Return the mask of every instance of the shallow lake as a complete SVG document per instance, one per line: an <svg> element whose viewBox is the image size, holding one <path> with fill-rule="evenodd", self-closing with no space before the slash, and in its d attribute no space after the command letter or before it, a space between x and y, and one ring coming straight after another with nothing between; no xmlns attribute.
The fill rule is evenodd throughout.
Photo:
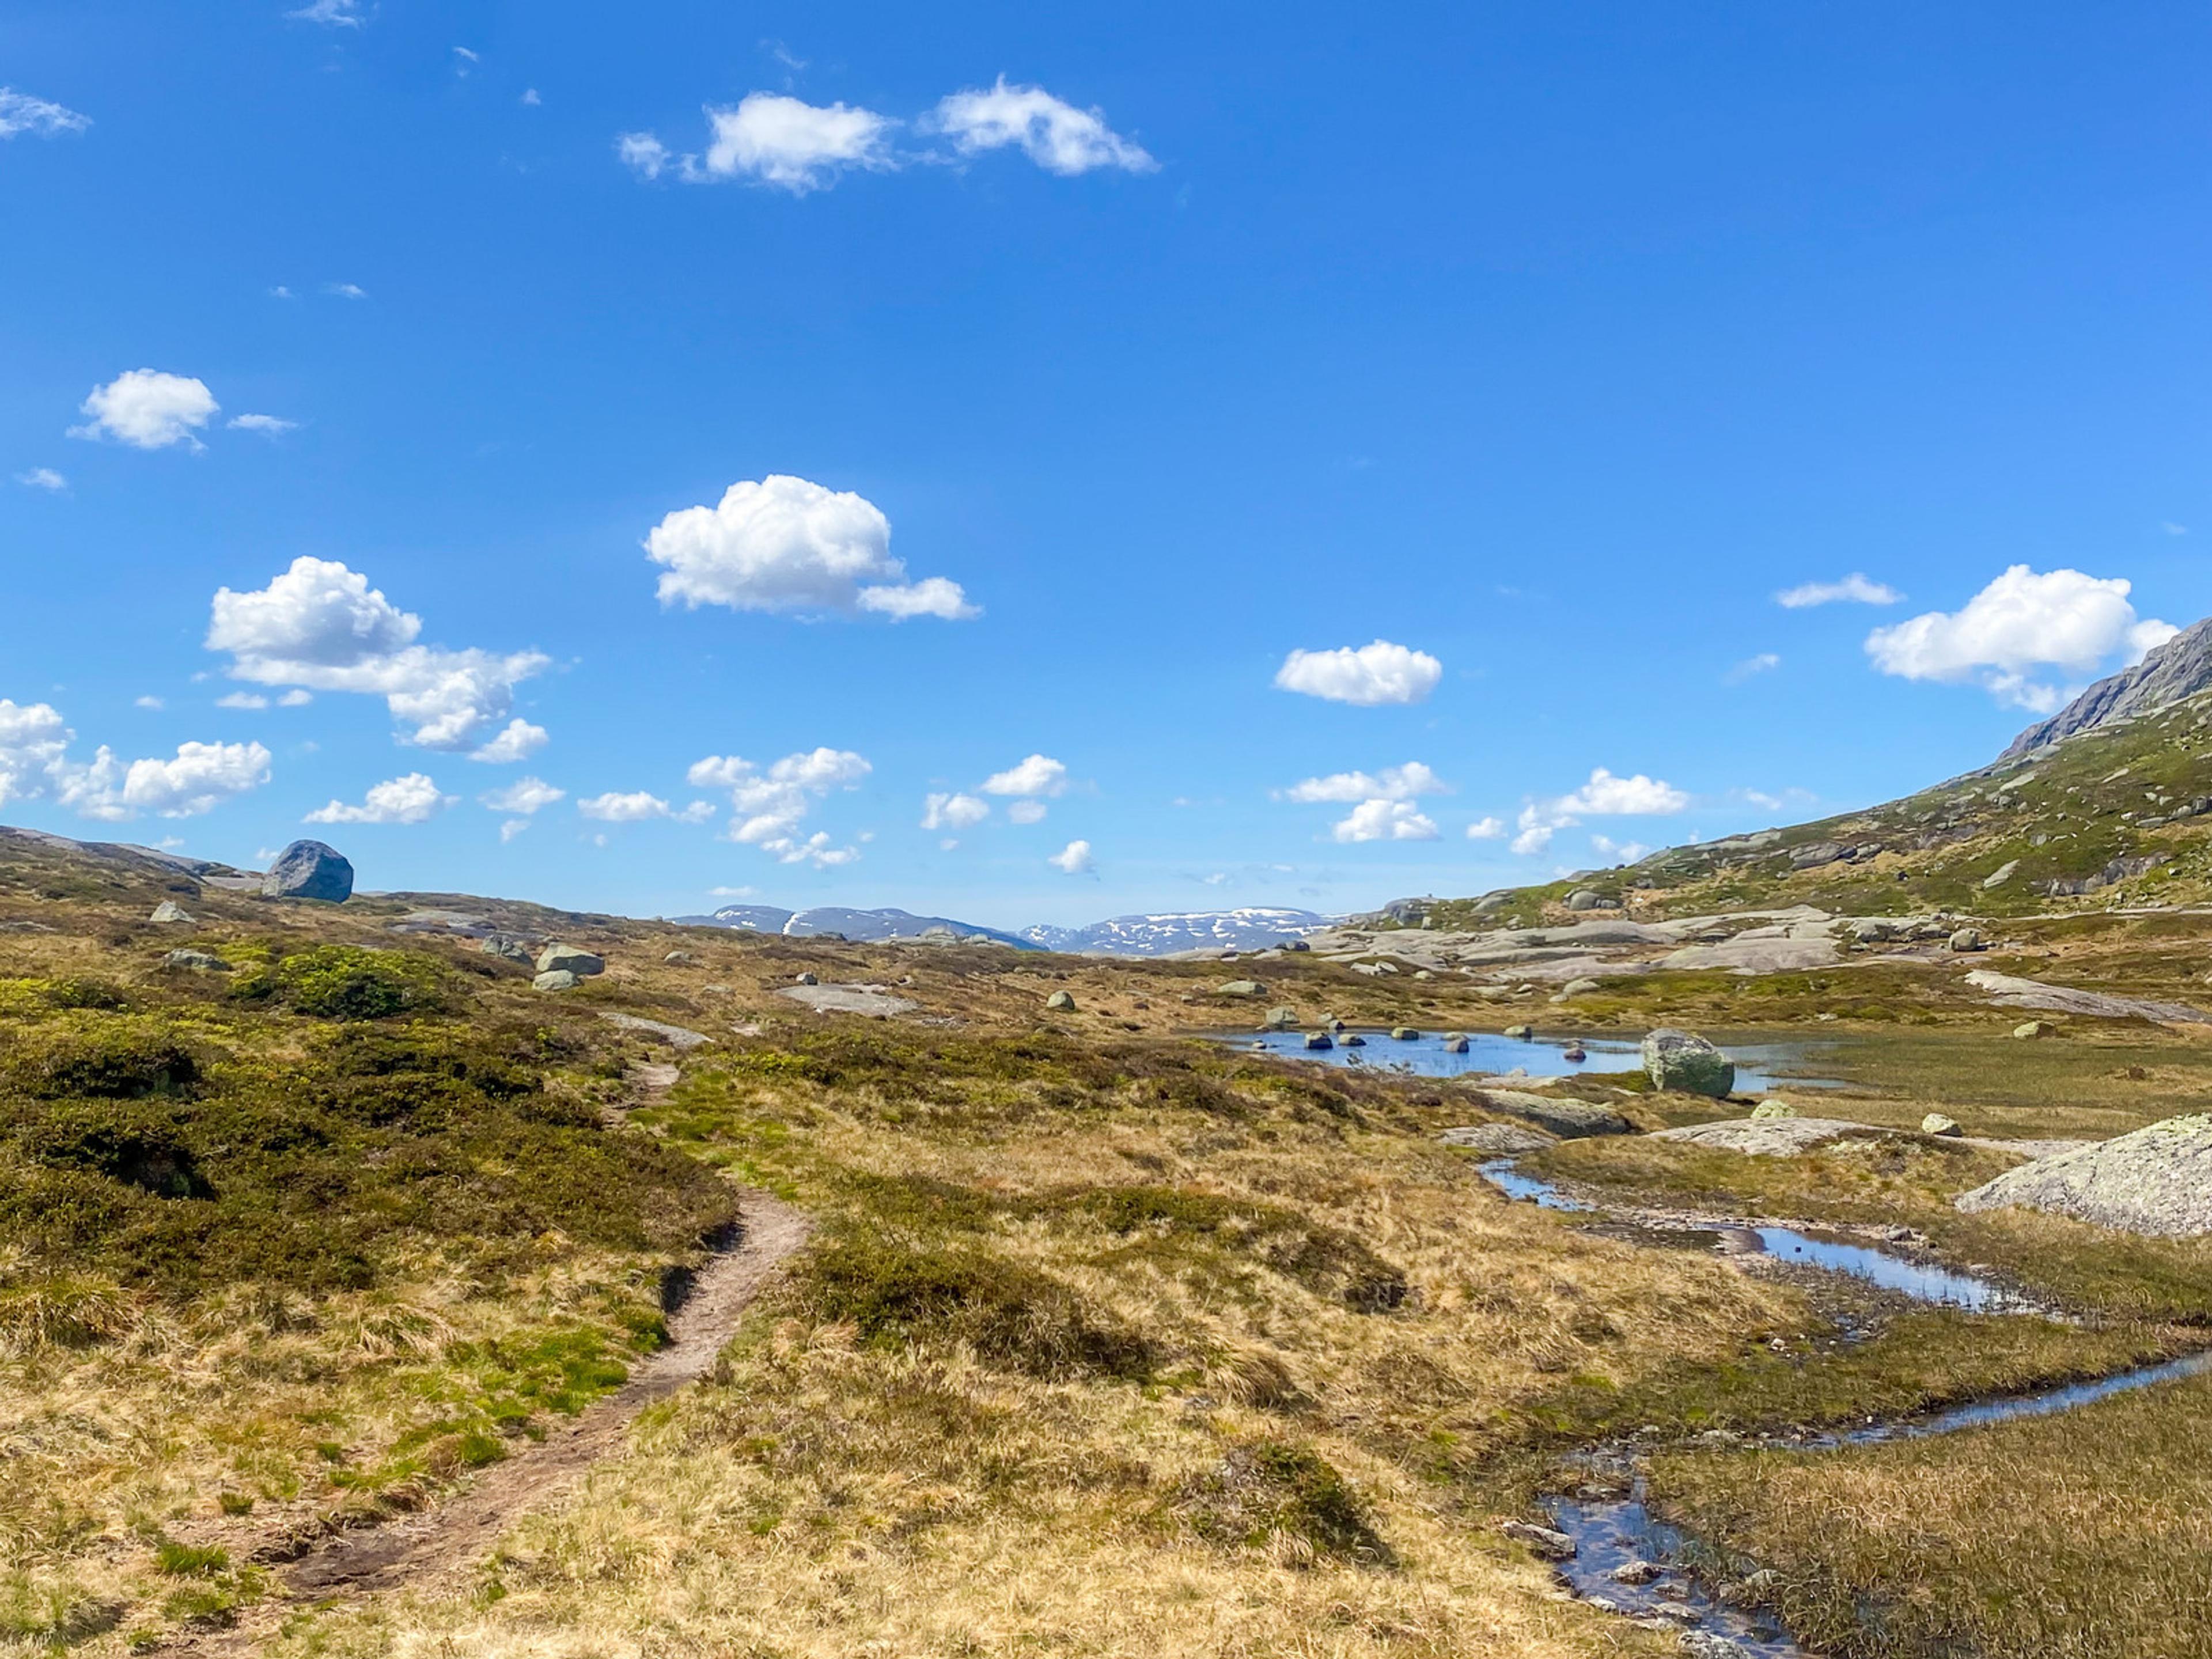
<svg viewBox="0 0 2212 1659"><path fill-rule="evenodd" d="M1387 1030L1362 1030L1363 1046L1346 1046L1342 1039L1353 1032L1336 1034L1335 1046L1327 1050L1308 1050L1303 1030L1272 1031L1227 1039L1232 1046L1296 1060L1437 1077L1501 1075L1518 1070L1531 1078L1556 1078L1583 1072L1618 1072L1639 1068L1640 1042L1613 1038L1508 1037L1494 1033L1467 1032L1468 1053L1448 1053L1441 1031L1425 1031L1410 1042L1393 1039ZM1791 1069L1805 1062L1804 1046L1784 1043L1740 1046L1727 1050L1737 1066L1735 1092L1749 1094L1796 1089L1843 1086L1836 1079L1775 1076L1773 1071ZM1580 1062L1566 1059L1566 1050L1578 1042L1588 1056Z"/></svg>

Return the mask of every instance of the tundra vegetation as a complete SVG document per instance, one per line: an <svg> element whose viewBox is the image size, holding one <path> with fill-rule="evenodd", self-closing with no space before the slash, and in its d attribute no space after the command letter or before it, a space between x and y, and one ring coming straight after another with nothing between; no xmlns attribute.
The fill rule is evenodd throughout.
<svg viewBox="0 0 2212 1659"><path fill-rule="evenodd" d="M2136 1021L2071 1020L2048 1042L2008 1039L2011 1020L1934 975L1649 975L1547 1012L1557 1029L1631 1036L1662 1019L1809 1043L1805 1063L1850 1085L1820 1104L1876 1130L1799 1159L1757 1158L1627 1136L1569 1142L1527 1160L1598 1207L1569 1215L1506 1201L1440 1131L1508 1116L1469 1084L1258 1057L1194 1035L1249 1030L1269 1004L1365 1024L1492 1030L1520 1017L1449 978L1379 980L1297 956L1243 965L1266 998L1223 997L1219 963L1084 961L975 945L842 945L424 897L605 955L607 972L555 996L464 933L399 930L418 900L286 906L176 884L156 866L10 845L0 853L0 1651L100 1655L232 1641L276 1655L1012 1654L1668 1655L1677 1641L1570 1599L1504 1526L1575 1479L1574 1450L1626 1435L1654 1451L1654 1494L1707 1540L1711 1568L1838 1656L2198 1654L2212 1569L2191 1460L2212 1391L2195 1382L2000 1431L1842 1452L1787 1451L1760 1438L2031 1388L2187 1350L2212 1316L2207 1249L1948 1202L2018 1156L1916 1132L1933 1104L1995 1137L2117 1133L2212 1096L2202 1041ZM619 1450L475 1553L392 1592L292 1600L285 1564L317 1536L423 1509L564 1425L662 1342L672 1297L740 1223L748 1190L769 1192L814 1218L813 1237L745 1312L708 1375L641 1413ZM2075 1316L2074 1322L1936 1311L1611 1224L1652 1206L1899 1227ZM2145 939L2113 917L2065 941L2081 982L2177 976L2200 932ZM917 1012L889 1020L815 1013L777 994L800 975L895 986ZM1648 1129L1741 1113L1620 1077L1573 1084ZM605 1013L667 1023L713 1038L682 1053ZM161 966L185 945L229 963L228 972ZM163 928L143 919L167 896L195 920Z"/></svg>

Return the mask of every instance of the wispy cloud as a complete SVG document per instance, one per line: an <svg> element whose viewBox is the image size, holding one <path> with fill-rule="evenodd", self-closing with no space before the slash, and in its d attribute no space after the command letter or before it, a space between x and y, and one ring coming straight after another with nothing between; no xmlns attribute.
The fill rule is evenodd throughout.
<svg viewBox="0 0 2212 1659"><path fill-rule="evenodd" d="M1860 573L1853 573L1838 580L1828 582L1812 581L1776 593L1776 602L1786 608L1799 609L1838 603L1854 603L1885 606L1900 602L1905 595L1886 584L1875 581Z"/></svg>
<svg viewBox="0 0 2212 1659"><path fill-rule="evenodd" d="M1735 664L1723 677L1724 683L1733 685L1779 668L1782 659L1778 653L1769 652L1756 654Z"/></svg>
<svg viewBox="0 0 2212 1659"><path fill-rule="evenodd" d="M43 137L86 131L92 124L90 118L59 104L15 91L12 88L0 87L0 140L24 134Z"/></svg>

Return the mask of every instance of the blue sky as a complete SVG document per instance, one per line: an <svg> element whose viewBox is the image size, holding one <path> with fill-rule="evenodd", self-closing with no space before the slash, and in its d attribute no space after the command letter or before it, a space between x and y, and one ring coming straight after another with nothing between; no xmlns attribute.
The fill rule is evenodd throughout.
<svg viewBox="0 0 2212 1659"><path fill-rule="evenodd" d="M347 3L174 5L21 0L0 17L1 820L246 862L303 833L346 849L368 887L487 891L647 914L693 911L739 890L779 903L892 903L1003 925L1243 902L1358 908L1403 893L1462 893L1894 795L1982 762L2051 701L2207 611L2207 16L2175 5L1106 8Z"/></svg>

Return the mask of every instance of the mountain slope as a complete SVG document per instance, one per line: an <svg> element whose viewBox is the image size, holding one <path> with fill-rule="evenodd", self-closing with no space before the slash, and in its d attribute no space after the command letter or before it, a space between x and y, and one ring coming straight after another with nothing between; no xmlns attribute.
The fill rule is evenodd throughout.
<svg viewBox="0 0 2212 1659"><path fill-rule="evenodd" d="M2199 622L2148 653L2140 664L2095 684L2056 715L2021 732L2000 757L2002 761L2021 758L2079 733L2167 707L2212 688L2212 617Z"/></svg>
<svg viewBox="0 0 2212 1659"><path fill-rule="evenodd" d="M1038 926L1022 930L1024 939L1048 950L1069 953L1157 957L1202 949L1255 950L1285 944L1328 925L1327 919L1314 912L1290 908L1247 907L1223 910L1127 915L1073 928Z"/></svg>
<svg viewBox="0 0 2212 1659"><path fill-rule="evenodd" d="M962 940L980 937L991 942L1031 949L1029 941L1003 932L941 917L917 915L895 908L866 909L827 906L794 912L771 906L731 905L705 915L688 915L671 919L682 925L723 927L800 938L835 934L854 943L949 934Z"/></svg>

